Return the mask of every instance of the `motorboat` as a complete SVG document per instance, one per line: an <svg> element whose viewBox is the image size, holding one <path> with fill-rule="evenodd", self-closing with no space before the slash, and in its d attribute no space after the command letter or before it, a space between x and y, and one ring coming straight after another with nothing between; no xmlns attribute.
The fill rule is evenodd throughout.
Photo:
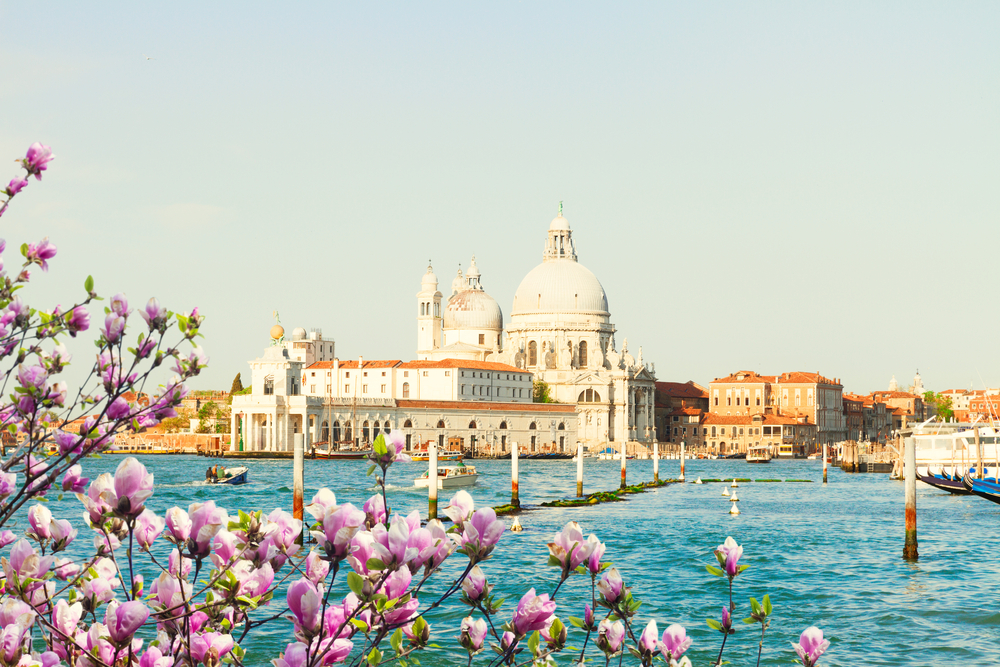
<svg viewBox="0 0 1000 667"><path fill-rule="evenodd" d="M748 448L746 456L746 463L770 463L772 459L770 449L767 445L753 445Z"/></svg>
<svg viewBox="0 0 1000 667"><path fill-rule="evenodd" d="M463 451L458 450L445 450L437 452L437 461L462 461L464 457ZM420 451L411 455L412 461L425 462L429 461L429 453L426 451Z"/></svg>
<svg viewBox="0 0 1000 667"><path fill-rule="evenodd" d="M233 468L227 468L217 466L210 468L206 476L206 482L213 484L223 484L236 485L248 483L248 475L249 469L245 466L241 466Z"/></svg>
<svg viewBox="0 0 1000 667"><path fill-rule="evenodd" d="M474 485L479 477L474 466L459 465L457 466L439 466L437 470L437 489L447 489ZM430 486L430 471L426 471L422 476L414 480L414 487L421 488L426 488Z"/></svg>

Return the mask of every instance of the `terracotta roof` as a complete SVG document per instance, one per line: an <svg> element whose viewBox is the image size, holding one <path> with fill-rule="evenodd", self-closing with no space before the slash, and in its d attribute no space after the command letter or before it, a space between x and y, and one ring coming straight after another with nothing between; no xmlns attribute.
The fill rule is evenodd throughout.
<svg viewBox="0 0 1000 667"><path fill-rule="evenodd" d="M697 416L703 414L702 410L695 408L679 408L670 413L671 416Z"/></svg>
<svg viewBox="0 0 1000 667"><path fill-rule="evenodd" d="M825 377L818 373L802 372L790 372L779 375L777 381L779 383L804 384L820 384L839 385L839 382Z"/></svg>
<svg viewBox="0 0 1000 667"><path fill-rule="evenodd" d="M707 425L751 425L758 423L765 425L815 425L808 421L804 422L800 422L795 418L782 415L743 415L738 416L726 415L721 415L713 413L705 413L701 423ZM761 418L756 423L753 419L757 416Z"/></svg>
<svg viewBox="0 0 1000 667"><path fill-rule="evenodd" d="M499 413L504 412L546 412L575 413L576 408L575 404L543 403L537 403L527 402L523 403L495 402L449 401L397 400L398 408L421 408L474 411L476 412L491 411Z"/></svg>
<svg viewBox="0 0 1000 667"><path fill-rule="evenodd" d="M898 391L874 391L871 395L878 398L920 398L920 396L908 392Z"/></svg>
<svg viewBox="0 0 1000 667"><path fill-rule="evenodd" d="M369 361L365 360L363 368L367 369L372 368L390 368L395 367L401 364L402 360L373 360ZM323 361L315 362L305 368L314 370L321 369L330 369L334 368L335 360ZM339 360L339 368L354 369L358 368L358 360Z"/></svg>
<svg viewBox="0 0 1000 667"><path fill-rule="evenodd" d="M904 409L900 408L894 408L891 412L892 412L892 414L900 416L908 414Z"/></svg>
<svg viewBox="0 0 1000 667"><path fill-rule="evenodd" d="M672 397L685 398L708 398L709 394L705 389L697 385L692 381L684 383L674 382L656 382L655 385L657 390Z"/></svg>
<svg viewBox="0 0 1000 667"><path fill-rule="evenodd" d="M749 383L754 383L775 382L775 376L763 376L751 371L739 371L726 377L714 379L713 383L736 383L740 382Z"/></svg>
<svg viewBox="0 0 1000 667"><path fill-rule="evenodd" d="M502 363L455 359L444 359L442 360L418 360L402 363L400 368L419 368L423 369L432 368L451 368L487 370L528 374L531 372Z"/></svg>

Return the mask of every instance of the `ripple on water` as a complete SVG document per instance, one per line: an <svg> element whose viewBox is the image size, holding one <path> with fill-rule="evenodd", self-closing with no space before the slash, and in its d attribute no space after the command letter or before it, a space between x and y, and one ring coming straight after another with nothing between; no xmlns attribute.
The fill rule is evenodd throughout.
<svg viewBox="0 0 1000 667"><path fill-rule="evenodd" d="M770 594L775 610L765 649L764 664L790 664L795 657L790 645L807 625L819 625L833 644L823 665L879 665L990 664L1000 637L994 590L1000 569L987 546L998 542L1000 506L974 498L949 496L924 486L918 489L920 561L914 565L902 561L902 485L879 475L847 475L833 468L828 486L820 485L821 467L814 461L777 461L768 466L767 478L813 479L815 483L769 484L740 483L740 516L729 516L729 500L720 496L720 484L672 485L616 503L578 508L544 508L522 514L523 534L505 533L498 558L486 562L482 568L497 585L496 594L509 597L502 610L506 615L528 587L551 592L557 572L546 565L547 542L568 521L575 520L608 544L608 556L643 602L637 622L655 618L662 630L671 621L684 624L695 641L690 654L696 664L709 664L718 653L719 635L704 625L704 618L717 617L729 594L724 581L708 575L703 566L716 562L711 551L730 534L745 546L744 561L752 567L737 578L734 594L739 619L749 614L748 597ZM291 507L291 461L248 461L251 483L241 486L204 484L205 459L196 457L148 457L143 461L157 477L151 507L161 515L168 507L212 500L231 511ZM323 485L334 491L339 501L360 505L375 492L364 461L305 461L306 501ZM521 460L520 498L525 506L575 494L575 463ZM468 608L452 600L431 614L434 641L445 648L421 656L422 665L465 664L453 637ZM426 469L426 463L395 464L389 474L388 504L397 512L426 511L426 491L412 488L412 481ZM510 494L509 461L476 461L481 481L469 491L480 506L506 503ZM263 667L282 650L290 635L282 621L254 631L244 644L250 651L248 664ZM686 478L764 477L740 461L688 461ZM560 616L582 616L590 579L574 575L558 593ZM586 461L585 491L610 490L619 485L619 462ZM756 653L756 635L738 622L739 633L728 641L727 657L735 664L746 664L745 656ZM434 580L422 598L441 592L463 567L460 556L446 562L444 577ZM49 505L55 515L80 523L81 505L70 495ZM651 461L629 461L628 482L652 479ZM86 461L85 474L92 478L115 467L115 457ZM661 461L660 478L673 478L679 470L677 461ZM442 507L453 493L440 492ZM165 543L156 553L165 557Z"/></svg>

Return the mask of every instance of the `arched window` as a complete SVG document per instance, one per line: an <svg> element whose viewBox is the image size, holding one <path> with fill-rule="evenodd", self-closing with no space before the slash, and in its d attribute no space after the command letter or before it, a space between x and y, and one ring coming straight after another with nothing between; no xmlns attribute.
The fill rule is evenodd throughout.
<svg viewBox="0 0 1000 667"><path fill-rule="evenodd" d="M586 367L588 362L587 356L588 350L586 341L581 341L578 347L578 351L579 367Z"/></svg>
<svg viewBox="0 0 1000 667"><path fill-rule="evenodd" d="M410 386L408 382L404 382L402 388L402 396L405 400L410 397Z"/></svg>
<svg viewBox="0 0 1000 667"><path fill-rule="evenodd" d="M412 421L408 419L404 422L404 428L412 428Z"/></svg>
<svg viewBox="0 0 1000 667"><path fill-rule="evenodd" d="M529 426L529 430L536 430L536 424L535 422L531 422Z"/></svg>
<svg viewBox="0 0 1000 667"><path fill-rule="evenodd" d="M379 421L375 421L373 425L373 438L378 436L379 430L380 425Z"/></svg>
<svg viewBox="0 0 1000 667"><path fill-rule="evenodd" d="M362 427L362 437L364 442L370 442L370 426L368 421L364 421Z"/></svg>
<svg viewBox="0 0 1000 667"><path fill-rule="evenodd" d="M445 422L443 420L439 420L437 424L437 428L442 429L446 428Z"/></svg>
<svg viewBox="0 0 1000 667"><path fill-rule="evenodd" d="M601 400L600 394L592 389L587 389L579 395L578 402L585 403L593 403L600 402Z"/></svg>
<svg viewBox="0 0 1000 667"><path fill-rule="evenodd" d="M470 422L468 426L469 429L475 429L477 428L476 423L474 420Z"/></svg>
<svg viewBox="0 0 1000 667"><path fill-rule="evenodd" d="M320 440L329 442L329 424L326 420L322 422Z"/></svg>
<svg viewBox="0 0 1000 667"><path fill-rule="evenodd" d="M560 423L557 428L561 431L565 430L565 425L564 423Z"/></svg>
<svg viewBox="0 0 1000 667"><path fill-rule="evenodd" d="M504 430L506 430L508 427L506 421L500 422L499 429Z"/></svg>
<svg viewBox="0 0 1000 667"><path fill-rule="evenodd" d="M344 441L353 442L354 439L353 434L352 422L348 421L345 424L345 432ZM335 426L336 429L336 423Z"/></svg>
<svg viewBox="0 0 1000 667"><path fill-rule="evenodd" d="M390 421L386 421L383 425L383 431L385 434L389 434L391 430L391 425Z"/></svg>
<svg viewBox="0 0 1000 667"><path fill-rule="evenodd" d="M528 345L528 366L537 366L537 341L530 341Z"/></svg>
<svg viewBox="0 0 1000 667"><path fill-rule="evenodd" d="M716 428L714 425L711 430L711 435L713 438L716 437Z"/></svg>
<svg viewBox="0 0 1000 667"><path fill-rule="evenodd" d="M264 384L264 395L274 395L274 379L273 375L269 375L265 377Z"/></svg>

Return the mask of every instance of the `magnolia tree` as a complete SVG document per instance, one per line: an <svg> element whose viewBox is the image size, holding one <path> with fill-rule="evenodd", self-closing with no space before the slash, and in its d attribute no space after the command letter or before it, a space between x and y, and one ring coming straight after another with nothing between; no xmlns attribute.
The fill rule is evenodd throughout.
<svg viewBox="0 0 1000 667"><path fill-rule="evenodd" d="M0 272L0 357L11 361L5 377L13 390L1 407L5 452L0 467L0 560L0 666L153 667L272 664L276 667L319 667L338 663L419 665L418 653L437 646L431 643L434 612L451 598L472 610L457 627L444 631L472 661L498 666L596 663L685 665L692 641L677 623L659 633L655 619L641 627L640 604L618 570L605 560L605 544L572 521L549 542L549 562L557 575L551 594L528 589L514 605L497 596L486 574L506 527L490 507L476 508L471 495L461 490L444 510L448 523L389 512L385 481L394 463L406 459L402 434L377 437L370 457L380 490L358 508L322 488L306 508L313 520L306 526L283 510L229 512L210 501L168 509L162 517L147 507L154 490L154 476L131 456L93 481L82 477L81 458L105 451L121 434L142 431L173 415L185 392L183 382L203 369L208 359L195 343L202 319L198 312L174 315L151 299L135 318L123 294L112 296L96 341L96 358L83 385L73 393L57 378L71 359L61 340L88 331L92 304L99 299L88 277L83 300L69 308L32 309L20 299L33 263L46 270L57 249L47 240L22 246L23 264L16 278ZM707 569L729 583L722 615L707 623L722 634L716 665L721 664L733 626L733 581L748 565L739 563L744 549L730 538L715 551L719 566ZM47 147L35 143L20 162L26 174L9 181L0 216L33 176L39 180L53 156ZM252 629L277 623L287 630L287 644L277 657L247 653ZM45 501L58 492L74 493L84 509L84 527L54 517ZM804 666L813 667L829 645L819 629L809 627L794 646ZM756 658L759 664L772 607L767 595L761 603L750 597L751 616L743 622L761 625ZM564 604L560 619L555 596L572 576L590 580L588 597ZM147 387L152 372L169 363L176 375L156 390ZM130 322L141 330L127 348L126 328ZM26 515L27 529L18 536L9 528ZM81 548L80 530L93 539L93 549ZM458 567L441 568L448 558L462 558Z"/></svg>

